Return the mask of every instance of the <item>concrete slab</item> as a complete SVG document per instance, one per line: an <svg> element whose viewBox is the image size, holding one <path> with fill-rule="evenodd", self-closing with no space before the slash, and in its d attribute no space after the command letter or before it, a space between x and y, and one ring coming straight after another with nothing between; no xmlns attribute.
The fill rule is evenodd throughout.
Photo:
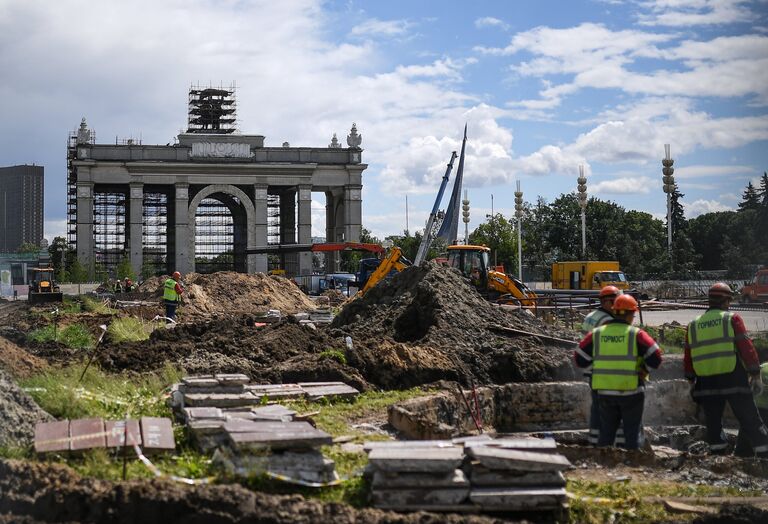
<svg viewBox="0 0 768 524"><path fill-rule="evenodd" d="M197 435L207 435L219 433L223 433L224 431L225 420L208 419L202 419L198 420L193 420L189 422L188 427L189 430Z"/></svg>
<svg viewBox="0 0 768 524"><path fill-rule="evenodd" d="M436 488L428 487L419 489L412 488L396 489L378 489L372 490L372 501L374 506L381 508L391 508L393 509L406 506L417 506L426 510L431 506L437 506L456 505L461 504L467 500L470 491L469 488Z"/></svg>
<svg viewBox="0 0 768 524"><path fill-rule="evenodd" d="M142 417L140 420L141 432L143 444L142 448L145 454L156 453L175 450L175 443L171 421L169 418L147 417Z"/></svg>
<svg viewBox="0 0 768 524"><path fill-rule="evenodd" d="M352 398L358 396L360 392L355 388L341 382L336 383L321 384L315 383L299 383L299 385L306 393L309 398L312 399L323 397L344 398Z"/></svg>
<svg viewBox="0 0 768 524"><path fill-rule="evenodd" d="M231 385L243 385L247 384L250 380L248 376L244 374L238 373L232 374L215 374L214 376L217 381L221 384L226 386Z"/></svg>
<svg viewBox="0 0 768 524"><path fill-rule="evenodd" d="M307 422L262 421L239 419L229 419L224 424L224 430L230 433L243 433L247 432L256 433L285 430L300 431L309 431L315 428Z"/></svg>
<svg viewBox="0 0 768 524"><path fill-rule="evenodd" d="M332 444L332 436L310 426L310 430L289 428L260 432L244 432L228 433L230 443L236 451L243 451L262 450L267 448L275 450L286 449L308 449Z"/></svg>
<svg viewBox="0 0 768 524"><path fill-rule="evenodd" d="M374 449L401 449L424 448L447 448L458 447L450 440L425 440L421 441L417 440L409 440L407 441L368 441L364 442L363 447L364 451L368 452Z"/></svg>
<svg viewBox="0 0 768 524"><path fill-rule="evenodd" d="M453 471L442 473L390 473L379 471L374 472L371 485L374 489L386 489L417 488L424 489L425 487L436 488L450 488L469 487L470 483L464 472L460 468Z"/></svg>
<svg viewBox="0 0 768 524"><path fill-rule="evenodd" d="M298 412L277 404L274 405L255 407L251 409L251 413L255 418L255 420L263 420L267 421L271 420L278 421L291 421Z"/></svg>
<svg viewBox="0 0 768 524"><path fill-rule="evenodd" d="M480 462L484 467L494 470L550 471L561 471L571 467L571 463L562 455L486 447L472 447L467 450L468 455Z"/></svg>
<svg viewBox="0 0 768 524"><path fill-rule="evenodd" d="M57 452L69 451L70 447L69 434L69 420L60 421L37 423L35 427L34 444L35 451L38 453Z"/></svg>
<svg viewBox="0 0 768 524"><path fill-rule="evenodd" d="M187 407L183 410L185 418L188 422L193 420L204 419L210 419L221 420L225 419L224 414L220 408L212 407Z"/></svg>
<svg viewBox="0 0 768 524"><path fill-rule="evenodd" d="M470 472L470 479L473 486L486 487L494 486L505 487L565 487L566 481L562 473L557 471L545 472L534 472L491 470L478 465L473 465Z"/></svg>
<svg viewBox="0 0 768 524"><path fill-rule="evenodd" d="M196 376L190 376L182 378L182 384L191 387L214 387L219 385L219 381L215 379L213 375L200 375Z"/></svg>
<svg viewBox="0 0 768 524"><path fill-rule="evenodd" d="M484 507L503 508L509 511L523 511L550 510L559 508L566 502L567 496L564 488L548 488L544 489L528 488L473 488L470 492L469 498L472 503Z"/></svg>
<svg viewBox="0 0 768 524"><path fill-rule="evenodd" d="M268 396L266 397L271 400L292 399L304 398L305 394L304 390L296 384L268 384L266 385L251 385L245 386L247 391L249 391L257 397Z"/></svg>
<svg viewBox="0 0 768 524"><path fill-rule="evenodd" d="M554 452L557 448L557 444L555 440L550 438L539 439L539 438L500 438L483 441L473 441L465 444L465 448L474 447L488 447L504 449L513 449L540 452Z"/></svg>
<svg viewBox="0 0 768 524"><path fill-rule="evenodd" d="M134 419L127 419L129 420L105 421L106 441L106 445L111 448L116 447L123 447L126 443L126 432L127 434L127 445L132 446L135 444L142 445L139 421Z"/></svg>
<svg viewBox="0 0 768 524"><path fill-rule="evenodd" d="M463 449L458 447L444 447L440 448L407 448L403 449L383 448L373 448L369 454L369 463L378 470L390 472L447 472L452 471L459 467L463 461L464 456Z"/></svg>
<svg viewBox="0 0 768 524"><path fill-rule="evenodd" d="M72 440L70 447L70 451L82 451L87 449L100 448L106 447L106 439L104 421L100 418L89 418L87 419L79 419L71 420L69 426L69 435Z"/></svg>
<svg viewBox="0 0 768 524"><path fill-rule="evenodd" d="M184 394L184 401L186 405L193 407L232 407L256 405L260 402L260 398L249 392L239 394L220 394L216 393L194 394L188 393Z"/></svg>

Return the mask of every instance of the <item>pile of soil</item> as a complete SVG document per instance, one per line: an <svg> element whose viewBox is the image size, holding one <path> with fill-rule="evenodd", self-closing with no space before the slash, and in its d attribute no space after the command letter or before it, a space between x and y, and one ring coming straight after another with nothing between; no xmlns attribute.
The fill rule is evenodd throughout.
<svg viewBox="0 0 768 524"><path fill-rule="evenodd" d="M48 363L44 360L38 357L32 355L20 347L12 341L0 336L0 367L15 377L26 377L43 371L48 367Z"/></svg>
<svg viewBox="0 0 768 524"><path fill-rule="evenodd" d="M263 313L270 309L279 309L284 315L314 309L315 305L292 281L283 277L266 275L261 273L247 274L232 272L219 272L211 274L190 273L183 278L185 289L182 306L179 310L182 321L207 319L214 315L231 315ZM140 287L139 292L150 292L154 297L161 298L163 293L163 283L169 277L155 277L144 282Z"/></svg>
<svg viewBox="0 0 768 524"><path fill-rule="evenodd" d="M567 365L570 357L569 345L534 336L517 334L491 328L495 325L570 340L576 340L573 332L554 329L527 313L501 308L485 300L468 281L456 270L428 262L422 266L409 268L370 290L366 295L347 304L331 325L337 336L351 335L356 349L350 363L372 382L390 387L399 387L443 379L465 381L470 377L481 383L531 382L552 379L558 367Z"/></svg>
<svg viewBox="0 0 768 524"><path fill-rule="evenodd" d="M275 495L250 491L238 485L217 485L187 486L162 480L144 481L113 482L82 478L67 466L0 459L0 522L27 523L50 522L108 522L120 524L229 523L260 522L275 524L341 524L359 522L371 523L428 524L448 523L487 524L504 521L495 518L450 514L417 513L401 514L369 508L357 509L345 504L306 499L300 495Z"/></svg>
<svg viewBox="0 0 768 524"><path fill-rule="evenodd" d="M31 445L34 434L35 423L52 420L51 416L45 412L22 390L16 384L5 371L0 370L0 448L7 447L24 447Z"/></svg>

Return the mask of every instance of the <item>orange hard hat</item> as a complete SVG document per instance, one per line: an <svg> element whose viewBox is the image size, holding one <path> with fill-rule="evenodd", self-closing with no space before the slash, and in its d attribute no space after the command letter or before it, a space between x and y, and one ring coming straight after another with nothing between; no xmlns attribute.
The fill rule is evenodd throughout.
<svg viewBox="0 0 768 524"><path fill-rule="evenodd" d="M708 294L711 297L721 297L732 298L733 292L728 284L721 282L713 284L709 289Z"/></svg>
<svg viewBox="0 0 768 524"><path fill-rule="evenodd" d="M176 271L172 274L172 278L181 278L181 273L177 271Z"/></svg>
<svg viewBox="0 0 768 524"><path fill-rule="evenodd" d="M613 309L615 312L624 311L638 311L638 304L635 298L629 295L622 294L616 298L613 305Z"/></svg>
<svg viewBox="0 0 768 524"><path fill-rule="evenodd" d="M614 297L620 295L621 291L615 286L611 285L607 285L600 290L599 295L600 298L609 297L613 296Z"/></svg>

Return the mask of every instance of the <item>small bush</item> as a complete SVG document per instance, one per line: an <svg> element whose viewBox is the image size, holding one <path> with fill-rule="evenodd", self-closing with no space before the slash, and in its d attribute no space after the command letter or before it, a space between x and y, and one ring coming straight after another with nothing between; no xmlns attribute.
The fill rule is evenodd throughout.
<svg viewBox="0 0 768 524"><path fill-rule="evenodd" d="M332 359L346 366L347 360L345 355L342 351L335 349L326 349L319 354L319 357L323 359Z"/></svg>

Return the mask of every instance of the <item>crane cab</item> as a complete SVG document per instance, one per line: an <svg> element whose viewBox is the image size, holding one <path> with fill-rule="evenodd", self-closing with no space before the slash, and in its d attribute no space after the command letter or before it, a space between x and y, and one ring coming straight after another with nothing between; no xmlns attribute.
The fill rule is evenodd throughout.
<svg viewBox="0 0 768 524"><path fill-rule="evenodd" d="M468 245L453 245L448 247L448 266L459 270L465 277L470 278L474 285L480 289L488 288L489 258L490 248L484 246Z"/></svg>

